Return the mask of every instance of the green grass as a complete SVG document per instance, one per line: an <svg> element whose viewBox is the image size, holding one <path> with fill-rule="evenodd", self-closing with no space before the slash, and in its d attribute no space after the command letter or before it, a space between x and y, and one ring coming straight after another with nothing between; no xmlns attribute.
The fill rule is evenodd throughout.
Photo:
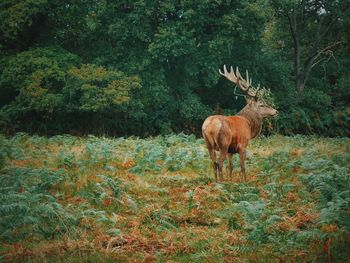
<svg viewBox="0 0 350 263"><path fill-rule="evenodd" d="M214 181L211 165L203 140L181 134L144 139L134 138L120 138L57 136L50 138L18 134L13 137L0 137L0 237L1 241L0 260L15 262L121 262L129 261L171 262L243 262L307 262L344 262L350 259L350 138L324 138L300 136L290 137L276 136L256 139L250 143L247 161L248 183L240 183L238 156L235 157L234 176L219 184Z"/></svg>

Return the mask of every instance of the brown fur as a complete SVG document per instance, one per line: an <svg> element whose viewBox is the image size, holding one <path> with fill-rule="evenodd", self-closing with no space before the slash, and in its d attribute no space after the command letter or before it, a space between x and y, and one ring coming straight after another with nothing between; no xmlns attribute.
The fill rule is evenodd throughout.
<svg viewBox="0 0 350 263"><path fill-rule="evenodd" d="M276 115L277 111L275 109L262 105L255 101L248 101L247 105L235 116L227 116L217 115L209 116L204 122L202 128L202 133L211 158L213 162L213 167L216 180L218 180L218 173L221 181L223 178L222 169L224 160L228 157L229 172L230 178L232 175L232 155L235 153L239 153L242 179L246 182L245 171L246 147L247 147L249 140L258 136L262 128L262 121L264 117ZM220 152L219 160L217 162L216 151Z"/></svg>

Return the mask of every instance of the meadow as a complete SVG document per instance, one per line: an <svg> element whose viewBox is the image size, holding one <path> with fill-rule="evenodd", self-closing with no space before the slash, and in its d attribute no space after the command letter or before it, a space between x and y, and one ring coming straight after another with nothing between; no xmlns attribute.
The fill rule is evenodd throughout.
<svg viewBox="0 0 350 263"><path fill-rule="evenodd" d="M0 261L11 262L220 262L345 262L350 260L350 138L324 138L313 136L300 136L286 137L277 135L258 138L250 142L247 159L247 183L240 182L238 157L234 157L234 175L219 184L215 182L209 157L202 139L182 134L145 138L76 137L68 135L49 137L32 136L21 133L11 137L0 136Z"/></svg>

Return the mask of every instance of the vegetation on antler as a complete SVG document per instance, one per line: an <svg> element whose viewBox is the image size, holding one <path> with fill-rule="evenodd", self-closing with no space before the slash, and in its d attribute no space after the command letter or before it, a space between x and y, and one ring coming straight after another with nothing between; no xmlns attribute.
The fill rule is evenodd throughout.
<svg viewBox="0 0 350 263"><path fill-rule="evenodd" d="M263 103L272 107L277 107L276 103L275 102L275 97L271 92L271 90L264 87L262 87L261 89L260 87L258 94L257 92L257 97L259 101L263 102Z"/></svg>

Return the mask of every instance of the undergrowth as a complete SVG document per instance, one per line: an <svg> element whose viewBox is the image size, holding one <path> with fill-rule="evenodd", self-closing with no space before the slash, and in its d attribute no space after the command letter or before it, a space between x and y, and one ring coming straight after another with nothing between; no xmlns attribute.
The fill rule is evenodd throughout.
<svg viewBox="0 0 350 263"><path fill-rule="evenodd" d="M235 167L233 178L227 178L223 183L216 183L212 174L211 165L203 140L181 134L142 139L138 138L109 138L89 136L84 138L65 135L50 138L18 134L12 137L0 136L0 242L0 259L11 262L119 262L129 261L218 262L222 261L269 262L291 261L344 262L350 258L350 140L346 138L321 138L309 136L281 137L277 136L255 139L249 147L247 163L248 183L240 182L238 172L238 157L234 157Z"/></svg>

